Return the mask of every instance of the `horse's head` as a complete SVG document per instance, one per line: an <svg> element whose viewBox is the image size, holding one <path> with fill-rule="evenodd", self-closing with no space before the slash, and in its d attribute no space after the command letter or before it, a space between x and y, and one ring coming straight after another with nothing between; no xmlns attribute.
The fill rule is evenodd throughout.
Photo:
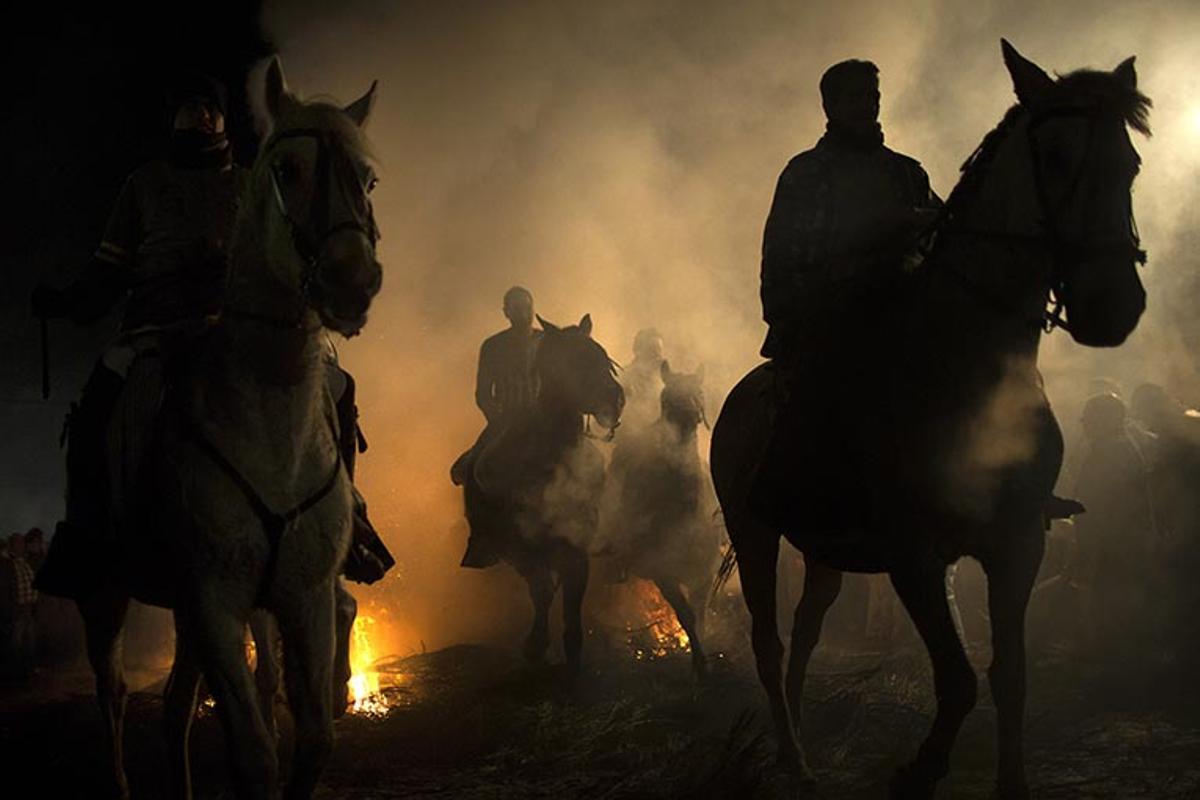
<svg viewBox="0 0 1200 800"><path fill-rule="evenodd" d="M692 374L672 371L668 362L664 361L661 367L661 375L664 382L664 387L661 394L661 417L683 433L691 433L702 423L707 424L704 401L703 384L705 371L703 364Z"/></svg>
<svg viewBox="0 0 1200 800"><path fill-rule="evenodd" d="M592 323L589 315L585 315L577 325L559 328L538 316L538 320L544 332L536 354L534 368L539 380L539 397L550 402L561 403L574 413L593 416L600 425L610 430L618 425L625 401L623 390L615 378L615 365L601 346L591 338Z"/></svg>
<svg viewBox="0 0 1200 800"><path fill-rule="evenodd" d="M1023 186L1023 197L1009 199L1024 210L1009 211L1007 223L1015 231L1047 244L1052 255L1049 285L1066 310L1068 330L1079 343L1092 346L1117 346L1134 330L1145 307L1145 294L1135 267L1146 259L1140 248L1131 202L1131 188L1141 161L1128 136L1127 126L1148 135L1149 99L1138 91L1132 56L1111 71L1080 70L1054 79L1002 40L1004 57L1022 112L1006 145L1012 160L1007 165Z"/></svg>
<svg viewBox="0 0 1200 800"><path fill-rule="evenodd" d="M251 196L265 197L261 220L270 278L298 295L304 307L316 312L324 326L347 336L356 335L365 323L369 305L381 287L382 269L376 258L376 244L379 238L370 197L376 179L363 130L375 98L376 83L360 98L344 108L325 102L305 102L288 92L279 59L273 59L266 72L262 110L267 133L253 170Z"/></svg>

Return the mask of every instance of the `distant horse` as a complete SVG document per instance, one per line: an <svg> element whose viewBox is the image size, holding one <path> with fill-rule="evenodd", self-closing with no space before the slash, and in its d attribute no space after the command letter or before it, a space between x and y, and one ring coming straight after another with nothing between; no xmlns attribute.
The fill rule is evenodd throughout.
<svg viewBox="0 0 1200 800"><path fill-rule="evenodd" d="M987 573L994 659L989 674L998 722L998 794L1004 798L1028 797L1022 746L1025 688L1024 620L1027 601L1043 553L1044 517L1061 463L1063 442L1037 372L1037 351L1042 330L1061 324L1084 346L1118 346L1136 328L1146 300L1135 266L1141 260L1129 193L1140 163L1125 126L1146 133L1149 101L1138 91L1132 57L1111 72L1083 70L1054 79L1003 41L1004 58L1019 100L967 161L923 268L900 293L855 308L829 329L827 347L812 351L822 368L800 365L787 392L774 388L778 367L760 366L743 378L726 400L712 437L712 471L753 621L752 645L779 739L781 763L811 778L798 735L805 671L826 611L839 592L842 571L886 572L931 654L938 705L932 729L912 762L895 775L892 791L901 796L929 797L949 768L949 755L960 725L975 703L977 680L954 629L944 587L945 566L966 554L978 558ZM804 595L797 607L785 690L776 620L776 563L781 533L804 554L808 564ZM789 395L775 423L771 414L779 397ZM1047 313L1049 292L1057 304Z"/></svg>
<svg viewBox="0 0 1200 800"><path fill-rule="evenodd" d="M705 420L702 367L694 374L673 372L666 361L660 367L664 385L661 395L661 415L656 423L618 441L610 466L605 500L607 537L629 574L652 581L671 606L690 643L693 667L699 677L706 674L707 666L702 641L705 612L720 559L720 529L714 520L715 505L708 468L698 454L697 429Z"/></svg>
<svg viewBox="0 0 1200 800"><path fill-rule="evenodd" d="M603 457L586 436L585 415L611 431L617 426L624 403L623 391L614 376L614 365L602 347L591 339L592 321L586 314L578 325L560 328L539 318L544 334L536 352L533 369L539 386L536 402L483 449L464 487L466 513L473 532L497 541L502 556L527 581L534 610L533 626L523 648L527 659L540 661L549 645L548 614L560 581L563 593L564 649L568 667L573 671L580 667L583 630L581 612L589 574L587 548L595 535L604 474Z"/></svg>
<svg viewBox="0 0 1200 800"><path fill-rule="evenodd" d="M175 608L176 660L166 691L165 713L173 795L191 797L187 740L202 672L215 699L228 744L236 793L243 798L279 797L276 743L264 723L242 645L246 623L256 605L268 609L279 623L284 643L289 701L296 724L296 749L288 797L310 797L332 748L331 687L334 653L334 584L350 538L352 490L339 453L334 404L327 388L323 328L352 336L365 325L368 308L382 281L375 253L377 234L368 193L374 182L362 129L373 103L374 89L346 108L300 101L287 92L278 59L267 69L263 102L269 128L240 204L232 245L230 282L221 318L178 365L161 417L160 433L148 466L145 514L135 518L128 508L120 531L125 553L153 553L155 569L125 570L80 603L119 794L128 795L121 746L125 693L119 645L130 596Z"/></svg>

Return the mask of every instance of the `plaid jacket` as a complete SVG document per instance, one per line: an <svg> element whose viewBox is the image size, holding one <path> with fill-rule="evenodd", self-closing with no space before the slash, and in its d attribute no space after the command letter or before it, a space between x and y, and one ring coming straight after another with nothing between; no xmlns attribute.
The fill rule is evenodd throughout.
<svg viewBox="0 0 1200 800"><path fill-rule="evenodd" d="M870 215L888 207L939 208L942 202L931 190L928 177L917 161L884 147L872 153L865 165L873 172L871 184L861 188L862 202L846 202L857 193L854 182L863 180L863 156L852 154L823 138L814 148L792 158L780 176L764 231L761 272L761 296L764 320L771 324L794 315L803 296L837 279L840 262L855 244L838 238L834 232L870 228Z"/></svg>

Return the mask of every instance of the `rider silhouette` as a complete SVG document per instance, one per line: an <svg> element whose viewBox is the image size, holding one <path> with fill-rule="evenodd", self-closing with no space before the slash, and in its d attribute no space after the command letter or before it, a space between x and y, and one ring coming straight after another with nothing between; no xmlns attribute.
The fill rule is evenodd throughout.
<svg viewBox="0 0 1200 800"><path fill-rule="evenodd" d="M532 294L524 287L514 286L504 294L503 311L510 324L509 328L487 338L480 348L475 395L476 404L485 416L487 425L473 446L459 457L451 469L451 478L455 485L464 485L481 450L520 413L533 405L537 390L532 368L534 356L543 331L533 328L534 307ZM496 564L499 555L473 530L461 566L483 568Z"/></svg>
<svg viewBox="0 0 1200 800"><path fill-rule="evenodd" d="M622 421L621 433L640 432L658 420L660 413L660 397L663 388L662 367L664 363L664 339L655 328L645 328L637 332L633 344L634 359L623 372L622 381L626 396L626 406Z"/></svg>
<svg viewBox="0 0 1200 800"><path fill-rule="evenodd" d="M794 157L781 174L764 231L761 273L763 316L770 328L761 355L774 360L790 360L805 337L799 328L817 324L814 315L833 296L855 291L899 272L902 260L942 203L931 190L927 174L915 160L885 147L878 117L880 100L877 67L869 61L849 60L833 65L822 76L820 87L827 123L826 133L813 148Z"/></svg>
<svg viewBox="0 0 1200 800"><path fill-rule="evenodd" d="M69 597L84 595L104 574L106 548L104 534L110 495L107 434L109 423L131 371L161 390L162 364L210 323L220 311L228 276L227 253L239 195L250 174L234 163L225 128L226 98L224 87L208 76L188 73L175 82L168 103L173 128L169 157L150 161L133 172L124 184L93 259L82 275L64 290L40 285L31 297L34 313L44 318L65 317L82 324L97 320L125 298L119 336L97 362L69 419L66 519L59 524L37 586L46 593ZM367 582L377 579L394 563L366 517L365 504L356 491L355 534L346 566L350 578ZM353 381L337 364L330 348L330 389L337 403L346 467L352 471L359 440ZM152 420L145 419L138 426L148 429Z"/></svg>
<svg viewBox="0 0 1200 800"><path fill-rule="evenodd" d="M132 365L141 357L156 358L175 348L187 333L201 331L207 319L218 311L227 276L226 244L232 232L237 197L248 173L233 163L232 149L225 133L225 88L205 75L184 75L172 89L168 103L173 129L168 157L145 163L127 178L108 221L100 245L83 275L63 290L39 285L32 297L33 311L42 318L65 317L82 324L97 320L126 297L118 339L106 349L93 370L69 419L66 516L53 537L46 568L39 575L39 588L51 594L76 597L104 573L96 568L107 548L102 535L108 507L107 427Z"/></svg>

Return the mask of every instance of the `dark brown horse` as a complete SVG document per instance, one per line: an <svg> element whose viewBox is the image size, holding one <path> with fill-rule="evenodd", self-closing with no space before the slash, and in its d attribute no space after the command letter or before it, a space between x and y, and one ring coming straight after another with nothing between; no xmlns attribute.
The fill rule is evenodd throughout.
<svg viewBox="0 0 1200 800"><path fill-rule="evenodd" d="M534 405L485 447L464 486L467 516L474 534L496 540L505 559L526 579L534 609L533 627L525 644L526 657L540 661L549 645L549 609L557 590L556 575L563 592L564 649L568 666L574 671L580 666L582 643L582 605L589 574L587 549L595 534L604 479L604 460L596 447L588 440L584 420L588 415L609 431L616 428L624 405L624 393L614 377L614 366L602 347L591 338L592 322L586 314L578 325L560 328L539 318L544 334L533 362L539 393Z"/></svg>
<svg viewBox="0 0 1200 800"><path fill-rule="evenodd" d="M979 559L987 573L994 659L988 673L998 721L998 787L1001 798L1028 797L1022 744L1025 692L1024 616L1043 550L1044 516L1061 463L1063 440L1043 390L1035 362L1042 330L1061 323L1084 346L1117 346L1136 328L1146 300L1135 266L1142 259L1132 218L1130 191L1139 163L1126 127L1146 133L1149 101L1137 89L1132 57L1112 71L1080 71L1054 79L1003 42L1004 57L1019 101L967 162L923 269L887 297L863 304L817 347L783 394L774 388L777 367L758 367L729 394L714 431L711 467L753 622L753 647L778 734L781 762L808 779L810 774L798 735L805 670L844 571L887 572L930 653L938 702L933 727L911 763L898 772L891 787L898 796L929 797L949 768L949 756L960 725L976 701L977 680L952 624L943 582L946 565L967 554ZM804 553L808 566L804 594L796 610L786 686L776 625L776 562L781 534ZM789 397L776 422L773 398Z"/></svg>

